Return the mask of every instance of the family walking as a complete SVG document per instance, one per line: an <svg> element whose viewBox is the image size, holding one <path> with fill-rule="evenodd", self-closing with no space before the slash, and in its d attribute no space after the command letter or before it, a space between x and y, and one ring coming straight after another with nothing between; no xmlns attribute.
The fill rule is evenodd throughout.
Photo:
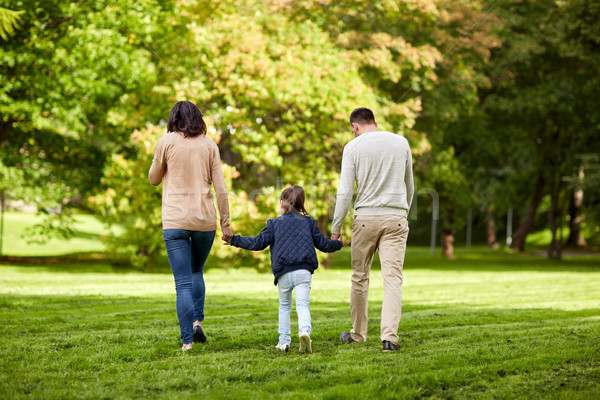
<svg viewBox="0 0 600 400"><path fill-rule="evenodd" d="M384 352L398 350L398 326L401 318L403 265L409 228L407 218L413 194L412 159L409 145L405 138L390 132L379 131L372 110L357 107L349 116L354 138L344 148L331 240L325 237L305 208L305 194L302 186L287 187L280 195L280 216L269 221L257 237L234 235L229 226L229 205L218 146L206 134L206 126L199 108L188 100L175 104L169 115L166 134L158 140L149 174L150 184L162 184L162 219L164 240L175 282L177 296L176 306L184 352L191 349L193 342L203 342L207 340L203 329L205 290L203 268L215 238L217 218L211 186L213 186L219 213L219 220L225 244L250 250L262 250L270 246L272 271L279 290L279 340L276 348L287 352L292 342L290 318L293 291L295 292L300 352L312 353L312 326L309 303L312 274L319 267L315 248L326 253L342 249L341 227L351 205L356 183L351 245L352 277L350 304L352 329L341 333L340 340L345 343L365 342L367 338L369 274L375 251L379 250L384 286L380 336Z"/></svg>

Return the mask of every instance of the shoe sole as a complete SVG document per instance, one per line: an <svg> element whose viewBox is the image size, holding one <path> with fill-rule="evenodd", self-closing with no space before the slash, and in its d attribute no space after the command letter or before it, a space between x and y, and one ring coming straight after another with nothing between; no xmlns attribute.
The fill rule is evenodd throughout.
<svg viewBox="0 0 600 400"><path fill-rule="evenodd" d="M202 343L206 342L206 337L201 327L197 330L198 329L194 329L193 341L197 343L199 342Z"/></svg>
<svg viewBox="0 0 600 400"><path fill-rule="evenodd" d="M308 335L302 335L304 336L300 336L300 347L299 351L302 353L307 352L305 353L312 354L312 350L310 338Z"/></svg>

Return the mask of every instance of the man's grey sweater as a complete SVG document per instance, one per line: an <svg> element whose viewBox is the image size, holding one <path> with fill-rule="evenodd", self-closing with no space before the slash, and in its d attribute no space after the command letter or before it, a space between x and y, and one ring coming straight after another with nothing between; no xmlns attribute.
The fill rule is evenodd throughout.
<svg viewBox="0 0 600 400"><path fill-rule="evenodd" d="M357 192L354 204L355 215L394 215L407 216L410 208L414 190L411 150L407 141L404 137L385 131L375 131L362 134L348 143L344 148L342 162L340 182L338 187L337 198L332 227L332 234L339 234L344 220L352 201L354 186L355 181L357 186Z"/></svg>

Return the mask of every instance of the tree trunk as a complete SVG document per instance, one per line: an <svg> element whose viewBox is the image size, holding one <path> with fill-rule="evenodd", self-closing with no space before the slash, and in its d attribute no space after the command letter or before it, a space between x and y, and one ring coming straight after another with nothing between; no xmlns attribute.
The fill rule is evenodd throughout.
<svg viewBox="0 0 600 400"><path fill-rule="evenodd" d="M581 231L581 225L582 219L581 210L584 192L581 186L583 182L584 174L583 166L581 166L579 171L578 182L577 186L573 192L570 201L569 211L570 219L569 223L570 227L570 233L566 245L570 247L582 248L586 246L587 244Z"/></svg>
<svg viewBox="0 0 600 400"><path fill-rule="evenodd" d="M486 212L486 222L487 244L487 248L496 248L497 246L495 231L495 222L493 214L491 207L487 207Z"/></svg>
<svg viewBox="0 0 600 400"><path fill-rule="evenodd" d="M2 144L7 140L11 126L13 121L9 119L8 121L0 121L0 144Z"/></svg>
<svg viewBox="0 0 600 400"><path fill-rule="evenodd" d="M442 254L447 258L453 258L454 254L455 231L454 227L457 217L457 213L454 207L451 207L445 218L443 220L440 243L442 248Z"/></svg>
<svg viewBox="0 0 600 400"><path fill-rule="evenodd" d="M455 240L454 236L455 232L454 230L448 230L444 229L442 232L441 239L442 254L447 258L453 258L453 249L454 249L453 245Z"/></svg>
<svg viewBox="0 0 600 400"><path fill-rule="evenodd" d="M549 214L550 223L550 227L552 235L552 239L548 248L548 258L551 259L560 260L562 256L561 241L557 237L558 223L559 217L558 196L560 191L559 188L559 184L556 177L553 177L550 186L550 192L551 200Z"/></svg>
<svg viewBox="0 0 600 400"><path fill-rule="evenodd" d="M529 209L521 225L514 234L511 248L516 248L520 251L524 251L526 238L533 226L535 221L535 215L543 194L545 183L542 172L541 171L538 175Z"/></svg>

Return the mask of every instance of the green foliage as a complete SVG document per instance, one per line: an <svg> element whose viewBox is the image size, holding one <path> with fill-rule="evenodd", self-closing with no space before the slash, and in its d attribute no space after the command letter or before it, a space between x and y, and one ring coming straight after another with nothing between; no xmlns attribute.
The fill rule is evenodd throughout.
<svg viewBox="0 0 600 400"><path fill-rule="evenodd" d="M519 215L527 205L532 177L542 174L556 209L563 210L581 166L586 166L585 224L592 225L599 194L593 184L597 162L584 161L600 152L596 138L600 121L598 56L600 6L591 0L520 2L427 0L370 2L357 0L319 1L197 0L84 1L4 0L0 12L0 191L38 206L50 218L38 226L38 233L69 235L71 206L92 206L110 223L122 223L129 227L122 238L113 237L111 248L126 252L137 266L152 264L161 253L160 192L145 182L153 143L162 132L169 109L177 100L190 100L198 104L207 117L211 136L219 142L230 191L234 233L256 235L267 218L276 217L278 192L289 184L301 184L307 192L308 208L325 234L332 211L343 145L352 139L346 118L357 105L373 108L380 127L406 136L412 146L418 185L436 190L441 198L441 226L446 232L460 229L468 209L492 207L499 216L515 205ZM239 257L238 250L218 246L214 249L221 259ZM249 262L267 268L268 253L252 253ZM350 238L348 222L343 237Z"/></svg>
<svg viewBox="0 0 600 400"><path fill-rule="evenodd" d="M7 39L14 34L15 30L19 28L19 24L21 21L21 17L22 11L15 11L0 7L0 37L5 40L9 40Z"/></svg>
<svg viewBox="0 0 600 400"><path fill-rule="evenodd" d="M379 331L383 285L379 270L372 271L369 307L370 322L367 343L350 345L339 344L339 334L350 327L348 295L350 285L349 270L317 270L313 278L311 297L313 355L298 354L296 336L288 354L274 349L277 340L277 291L270 276L250 270L210 270L204 275L207 288L205 330L209 340L204 344L195 344L191 353L181 354L172 276L120 270L107 265L2 266L0 312L3 339L0 343L0 393L3 398L176 398L379 398L386 399L411 398L595 398L600 389L598 364L600 356L597 290L600 277L597 259L575 259L554 263L538 258L477 251L458 255L453 262L429 256L426 248L408 250L405 275L403 320L400 325L400 351L396 354L382 353ZM349 250L334 254L334 264L349 264Z"/></svg>
<svg viewBox="0 0 600 400"><path fill-rule="evenodd" d="M8 7L22 10L23 26L0 49L0 160L5 171L16 170L11 176L22 178L13 184L24 191L11 193L45 210L76 201L98 186L104 161L108 154L121 145L123 138L129 135L131 127L144 122L144 118L131 111L144 102L134 94L149 88L155 78L155 71L150 52L143 47L142 41L161 32L158 22L161 11L160 4L151 0L133 3L112 1L88 1L82 3L28 0L3 2ZM64 231L68 232L68 222L57 225ZM124 120L119 118L123 113L129 117Z"/></svg>
<svg viewBox="0 0 600 400"><path fill-rule="evenodd" d="M133 265L144 266L153 261L160 255L162 235L160 206L162 201L160 191L148 183L148 173L152 160L154 146L159 136L158 128L134 131L130 140L135 144L137 157L128 159L119 154L113 155L107 162L102 182L107 188L103 193L89 199L91 204L95 204L100 215L111 225L120 223L127 227L126 232L118 236L114 235L108 236L109 250L116 253L124 253L128 255Z"/></svg>
<svg viewBox="0 0 600 400"><path fill-rule="evenodd" d="M310 20L290 20L285 9L275 4L248 1L248 7L230 9L221 1L209 19L197 8L199 4L189 4L179 18L191 19L186 27L176 18L172 21L173 37L169 47L158 43L161 53L160 74L163 85L154 87L155 94L171 93L161 105L165 119L174 99L189 99L201 107L208 118L209 132L218 142L225 161L232 165L230 182L233 233L256 235L264 226L265 220L277 216L279 190L292 183L305 186L308 212L318 220L325 234L335 195L343 146L352 138L347 120L350 111L359 105L386 110L386 115L396 115L396 128L403 130L413 124L416 111L414 102L392 106L389 99L378 104L378 99L361 76L363 58L359 49L340 48L327 32ZM146 185L143 172L128 166L141 156L135 149L114 157L108 167L103 184L114 191L124 205L117 214L120 220L132 218L131 233L122 239L130 245L137 246L134 252L142 256L136 263L157 255L161 243L156 224L159 215L146 209L159 210L159 202L149 194L157 193ZM223 258L235 257L240 250L216 247L215 254ZM268 268L268 253L251 253L263 268ZM139 149L137 138L132 138L129 148ZM144 162L137 162L136 166L149 166L144 152ZM185 58L178 58L174 52L187 54ZM154 229L153 233L142 233L148 229ZM144 205L133 206L138 201ZM346 227L349 238L349 222Z"/></svg>
<svg viewBox="0 0 600 400"><path fill-rule="evenodd" d="M589 21L600 16L600 9L593 1L572 1L556 2L548 0L544 2L511 2L499 4L495 12L504 23L499 35L503 44L493 51L487 69L492 85L484 94L483 109L487 116L486 129L490 131L494 148L488 159L497 164L492 168L502 174L500 199L512 196L512 202L522 214L529 206L531 181L540 175L546 183L545 191L551 200L555 215L549 215L548 220L556 218L561 225L568 198L574 187L565 183L574 182L581 165L581 155L600 152L596 138L599 121L597 92L599 59L594 46L600 39L600 33Z"/></svg>

